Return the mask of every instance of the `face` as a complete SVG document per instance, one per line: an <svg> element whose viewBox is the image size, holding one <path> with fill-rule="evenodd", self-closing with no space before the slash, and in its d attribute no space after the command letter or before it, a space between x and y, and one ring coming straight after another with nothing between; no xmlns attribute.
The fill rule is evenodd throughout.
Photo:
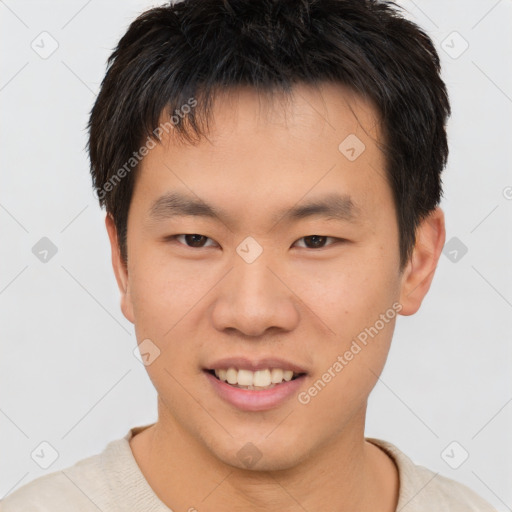
<svg viewBox="0 0 512 512"><path fill-rule="evenodd" d="M122 312L134 324L138 342L151 348L147 370L159 396L159 422L174 426L218 460L241 468L248 467L243 455L261 456L257 469L282 469L296 466L320 450L341 440L362 435L367 398L386 360L397 314L413 314L427 290L439 251L439 216L418 240L427 250L419 250L404 271L400 273L399 236L393 195L385 176L385 159L374 141L382 139L374 108L336 85L325 85L320 89L297 85L292 101L269 103L268 99L247 88L216 97L209 137L192 146L166 137L145 156L138 173L129 213L127 235L128 267L120 263L113 223L107 218L117 280L122 294ZM222 377L240 384L258 386L247 390L222 381Z"/></svg>

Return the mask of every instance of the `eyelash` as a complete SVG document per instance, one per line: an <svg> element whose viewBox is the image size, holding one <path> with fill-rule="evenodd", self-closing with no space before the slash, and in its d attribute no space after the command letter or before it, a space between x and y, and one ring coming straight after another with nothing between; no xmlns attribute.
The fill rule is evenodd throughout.
<svg viewBox="0 0 512 512"><path fill-rule="evenodd" d="M335 237L331 237L323 235L310 235L300 238L296 241L302 240L307 238L316 237L324 238L336 241L328 245L317 248L304 247L305 249L316 250L323 249L330 246L334 245L337 243L347 241L344 239ZM192 235L205 236L198 233L188 233L186 234L172 235L166 238L167 241L175 241L181 245L187 248L194 249L204 249L211 246L196 247L192 247L177 241L178 238ZM212 238L206 237L209 240L213 240Z"/></svg>

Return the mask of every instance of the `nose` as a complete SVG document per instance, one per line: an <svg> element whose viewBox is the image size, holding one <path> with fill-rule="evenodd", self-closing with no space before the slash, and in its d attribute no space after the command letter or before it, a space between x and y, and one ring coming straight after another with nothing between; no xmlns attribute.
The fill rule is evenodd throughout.
<svg viewBox="0 0 512 512"><path fill-rule="evenodd" d="M234 330L243 335L253 337L259 337L271 330L278 331L292 331L298 324L299 318L298 300L286 283L286 277L281 270L265 257L265 252L255 261L249 264L237 256L234 262L234 267L222 281L219 285L217 298L213 310L212 317L215 328L221 331Z"/></svg>

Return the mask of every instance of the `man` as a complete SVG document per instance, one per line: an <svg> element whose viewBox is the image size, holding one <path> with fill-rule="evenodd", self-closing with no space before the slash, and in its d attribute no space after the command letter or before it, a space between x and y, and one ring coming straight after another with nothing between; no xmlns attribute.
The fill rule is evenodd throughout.
<svg viewBox="0 0 512 512"><path fill-rule="evenodd" d="M367 399L385 364L397 315L414 315L429 289L445 238L440 176L448 155L445 126L450 109L436 51L430 39L391 4L365 0L188 0L146 12L133 23L116 48L91 115L89 148L93 183L101 205L107 207L106 223L123 314L133 324L143 359L158 394L158 422L134 428L122 439L111 442L103 453L31 482L3 500L3 512L28 510L277 511L489 511L493 509L468 488L412 463L398 448L382 440L364 438Z"/></svg>

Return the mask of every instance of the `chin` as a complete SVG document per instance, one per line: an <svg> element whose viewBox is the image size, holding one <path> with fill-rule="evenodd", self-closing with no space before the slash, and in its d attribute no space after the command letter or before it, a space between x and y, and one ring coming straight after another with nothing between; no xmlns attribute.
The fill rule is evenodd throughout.
<svg viewBox="0 0 512 512"><path fill-rule="evenodd" d="M252 436L248 435L235 438L225 438L222 443L207 447L213 456L223 463L238 469L252 471L256 472L261 471L281 471L290 469L299 465L304 457L304 454L297 452L297 442L290 442L290 436L287 443L283 438L276 437L274 440L264 439L267 434Z"/></svg>

